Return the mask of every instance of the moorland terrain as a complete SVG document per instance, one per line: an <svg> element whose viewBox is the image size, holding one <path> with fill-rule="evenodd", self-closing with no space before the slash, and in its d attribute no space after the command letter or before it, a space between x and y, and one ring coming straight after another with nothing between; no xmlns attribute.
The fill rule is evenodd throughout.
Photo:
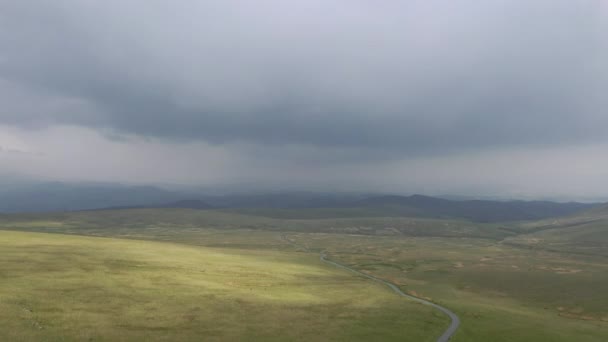
<svg viewBox="0 0 608 342"><path fill-rule="evenodd" d="M487 222L456 217L423 215L367 215L352 208L230 208L226 209L142 208L53 213L0 215L0 271L0 314L5 325L0 331L2 339L39 340L135 340L143 338L161 340L195 340L203 336L210 340L238 340L244 338L266 340L388 340L435 341L449 324L449 319L435 309L399 297L380 284L320 262L320 254L363 273L388 280L404 292L440 304L457 313L462 323L452 340L457 341L599 341L608 340L608 206L599 206L562 216L537 220ZM374 211L395 210L395 204Z"/></svg>

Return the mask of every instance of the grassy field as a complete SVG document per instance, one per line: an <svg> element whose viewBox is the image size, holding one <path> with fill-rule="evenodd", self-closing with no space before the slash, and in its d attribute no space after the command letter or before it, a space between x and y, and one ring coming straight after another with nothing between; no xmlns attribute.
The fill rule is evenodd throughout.
<svg viewBox="0 0 608 342"><path fill-rule="evenodd" d="M518 227L520 233L505 239L505 243L527 247L531 249L539 249L593 256L597 254L608 258L608 207L602 206L574 215L562 218L538 221L522 224Z"/></svg>
<svg viewBox="0 0 608 342"><path fill-rule="evenodd" d="M141 255L141 260L164 263L165 256L158 252L158 246L203 251L221 251L226 254L271 259L279 263L275 269L278 277L285 265L298 264L327 272L327 277L315 277L314 286L301 283L316 294L328 281L327 305L307 305L305 310L291 302L273 307L280 316L291 317L283 311L314 315L323 315L341 323L327 328L327 339L346 340L356 338L369 340L373 326L388 334L385 339L398 338L389 334L400 329L399 335L416 340L430 337L426 333L412 334L408 331L427 329L437 336L448 320L433 311L413 314L421 308L398 307L399 301L387 291L385 301L379 301L355 318L352 305L369 295L364 291L350 300L340 293L338 283L354 278L318 264L318 253L325 250L332 259L357 269L389 280L412 294L432 299L456 312L464 323L454 338L458 341L608 341L608 261L604 253L608 240L608 224L600 219L603 211L554 220L507 224L477 224L464 221L375 217L342 219L273 219L219 211L169 210L132 210L70 213L47 215L0 215L0 229L35 231L113 237L136 240L155 240L163 243L149 246L151 256ZM254 306L247 305L246 310L256 313L248 331L262 331L265 320L273 321L273 315L259 315ZM305 318L296 335L280 335L318 340L318 336L307 335L307 330L325 323ZM100 239L125 244L153 244L148 242ZM223 337L228 339L247 336L248 332L240 330L233 335ZM405 324L406 328L391 329L387 324ZM352 314L343 319L337 306ZM189 337L206 332L194 329ZM401 317L414 320L408 323L399 322ZM135 269L128 268L121 271L126 275ZM295 245L281 238L286 234ZM63 240L81 238L61 236ZM363 282L365 289L374 286ZM260 333L260 340L269 337ZM146 299L153 303L154 295ZM414 310L404 313L398 310Z"/></svg>
<svg viewBox="0 0 608 342"><path fill-rule="evenodd" d="M278 251L228 248L206 248L169 243L36 233L2 231L0 238L0 341L117 341L152 340L181 341L220 340L307 341L396 340L433 341L447 325L447 319L429 308L397 297L382 286L320 263L317 255Z"/></svg>
<svg viewBox="0 0 608 342"><path fill-rule="evenodd" d="M160 234L177 235L189 231L197 232L203 229L227 230L236 229L246 229L263 231L325 232L370 235L393 235L459 237L472 237L497 239L515 235L500 224L486 224L474 223L462 220L448 220L400 217L371 217L312 219L284 219L247 215L220 210L164 209L134 209L132 210L115 210L72 212L49 214L38 214L0 215L0 229L12 229L97 235L126 236L137 234L156 236Z"/></svg>
<svg viewBox="0 0 608 342"><path fill-rule="evenodd" d="M608 262L602 257L593 257L518 248L487 240L408 237L382 237L350 236L330 234L292 234L289 238L312 250L326 250L332 258L360 270L389 280L400 285L404 291L433 300L455 311L462 318L462 327L455 337L455 341L608 341L608 274Z"/></svg>

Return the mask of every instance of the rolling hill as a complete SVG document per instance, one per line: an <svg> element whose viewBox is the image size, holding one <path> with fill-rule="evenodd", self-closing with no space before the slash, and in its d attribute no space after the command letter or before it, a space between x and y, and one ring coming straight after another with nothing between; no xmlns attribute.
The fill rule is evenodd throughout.
<svg viewBox="0 0 608 342"><path fill-rule="evenodd" d="M447 219L462 219L477 222L496 222L537 220L552 217L567 216L595 206L597 204L579 203L575 202L567 203L561 203L545 201L502 201L472 200L458 201L420 195L405 196L389 195L373 196L358 200L343 202L332 207L302 208L295 210L280 208L269 208L241 209L240 212L255 215L282 218L314 218L359 217L409 217Z"/></svg>
<svg viewBox="0 0 608 342"><path fill-rule="evenodd" d="M543 201L452 200L421 195L406 196L369 194L292 192L210 195L199 189L173 191L149 186L126 186L118 184L72 184L56 182L49 183L23 184L0 188L0 212L10 213L21 212L49 212L109 209L164 208L208 209L217 208L249 215L286 219L319 219L365 217L403 217L445 219L459 219L477 222L495 222L537 220L554 217L567 216L583 210L592 208L595 204L579 203L562 203Z"/></svg>
<svg viewBox="0 0 608 342"><path fill-rule="evenodd" d="M415 341L432 341L442 333L447 319L429 307L398 299L381 285L366 281L355 275L320 263L317 255L283 251L195 247L172 243L34 233L0 231L0 268L2 272L0 311L0 341L288 341L369 341L369 335L384 341L403 341L402 330Z"/></svg>
<svg viewBox="0 0 608 342"><path fill-rule="evenodd" d="M157 205L177 201L184 198L184 194L174 192L151 186L126 186L118 184L76 183L50 182L46 183L30 183L16 184L11 187L0 187L0 212L10 213L23 212L50 212L88 210L109 207L130 207L142 205Z"/></svg>
<svg viewBox="0 0 608 342"><path fill-rule="evenodd" d="M555 250L566 250L572 252L583 254L595 254L608 256L608 205L602 205L570 216L539 221L520 225L518 232L524 234L506 239L506 242L516 244L528 246L534 248L539 248Z"/></svg>

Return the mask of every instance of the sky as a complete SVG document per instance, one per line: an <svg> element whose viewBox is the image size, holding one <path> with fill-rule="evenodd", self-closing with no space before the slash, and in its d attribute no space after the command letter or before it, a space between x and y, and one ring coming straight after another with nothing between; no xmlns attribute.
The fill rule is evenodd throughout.
<svg viewBox="0 0 608 342"><path fill-rule="evenodd" d="M493 195L508 197L565 198L608 197L608 2L604 0L414 0L410 1L372 0L186 0L180 1L0 0L0 176L43 180L116 182L133 184L254 185L268 189L283 187L317 190L341 190L439 194Z"/></svg>

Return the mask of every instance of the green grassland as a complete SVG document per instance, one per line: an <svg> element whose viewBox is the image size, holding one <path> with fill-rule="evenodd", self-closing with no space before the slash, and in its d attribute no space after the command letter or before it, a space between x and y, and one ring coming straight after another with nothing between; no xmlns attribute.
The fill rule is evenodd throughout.
<svg viewBox="0 0 608 342"><path fill-rule="evenodd" d="M574 215L566 217L526 223L518 226L517 234L505 239L505 243L536 249L550 250L575 254L595 256L597 255L608 257L608 207L602 206Z"/></svg>
<svg viewBox="0 0 608 342"><path fill-rule="evenodd" d="M398 340L433 341L447 325L447 318L425 306L398 298L382 286L319 262L318 256L290 252L199 247L157 242L3 231L0 237L0 341L127 341L140 340L193 341L232 340L295 341L328 340L340 341L363 340Z"/></svg>
<svg viewBox="0 0 608 342"><path fill-rule="evenodd" d="M214 229L224 230L231 229L247 229L265 231L324 232L370 235L394 235L427 236L496 238L503 238L515 234L499 225L474 223L462 220L433 219L398 217L356 217L317 219L283 219L241 214L222 210L162 209L134 209L130 210L115 210L72 212L52 214L36 214L0 215L0 229L12 229L97 235L126 236L136 234L154 235L163 234L175 235L187 230Z"/></svg>
<svg viewBox="0 0 608 342"><path fill-rule="evenodd" d="M320 219L343 218L358 218L381 217L420 217L424 215L418 210L401 206L382 205L384 206L344 207L346 208L301 208L295 209L273 208L244 208L228 210L231 212L252 216L257 216L284 219Z"/></svg>
<svg viewBox="0 0 608 342"><path fill-rule="evenodd" d="M460 316L463 323L453 340L462 341L608 341L608 254L604 253L608 242L608 222L603 219L604 211L597 209L570 217L532 222L501 224L483 224L457 220L422 219L385 217L352 217L340 219L281 219L221 211L201 211L181 209L139 209L72 213L0 216L0 229L114 237L124 240L100 239L94 241L120 241L125 244L142 242L126 240L155 240L162 243L150 248L150 254L158 246L196 250L220 250L227 254L269 256L281 265L276 270L293 263L321 269L328 273L327 278L316 278L319 285L327 281L335 286L347 276L319 264L318 253L325 250L330 258L397 284L406 292L433 300L449 308ZM439 334L448 320L436 312L428 311L419 316L410 313L406 320L415 319L406 327L411 330L430 329L428 334L411 332L402 329L397 336L418 340ZM371 338L369 325L365 333L346 336L346 333L361 331L359 327L371 323L383 331L392 328L382 325L372 313L368 318L349 318L327 330L329 339ZM402 316L397 306L392 306L391 313L380 309L386 302L378 303L373 310L383 321L398 322ZM294 336L318 340L315 336L305 335L311 325L302 322L296 335L282 335L290 339ZM262 331L265 320L273 320L272 316L260 316L252 310L257 318L251 325ZM342 305L354 305L336 290L327 298L342 298ZM386 290L387 302L403 303ZM324 316L339 320L340 314L332 309ZM157 251L155 262L163 263L164 256ZM245 336L246 332L241 335L222 336L229 339ZM206 333L201 330L193 330L191 336ZM315 306L306 306L311 310L322 310ZM292 310L293 302L284 304ZM201 314L199 324L206 320ZM245 306L247 312L255 307ZM132 269L123 269L127 275Z"/></svg>
<svg viewBox="0 0 608 342"><path fill-rule="evenodd" d="M477 239L456 239L417 237L382 237L350 236L330 234L291 234L291 239L311 250L326 250L330 257L357 269L389 280L401 286L403 290L432 300L450 308L462 318L462 326L455 337L456 341L603 341L608 339L608 273L608 263L603 257L593 257L518 248L492 241Z"/></svg>

